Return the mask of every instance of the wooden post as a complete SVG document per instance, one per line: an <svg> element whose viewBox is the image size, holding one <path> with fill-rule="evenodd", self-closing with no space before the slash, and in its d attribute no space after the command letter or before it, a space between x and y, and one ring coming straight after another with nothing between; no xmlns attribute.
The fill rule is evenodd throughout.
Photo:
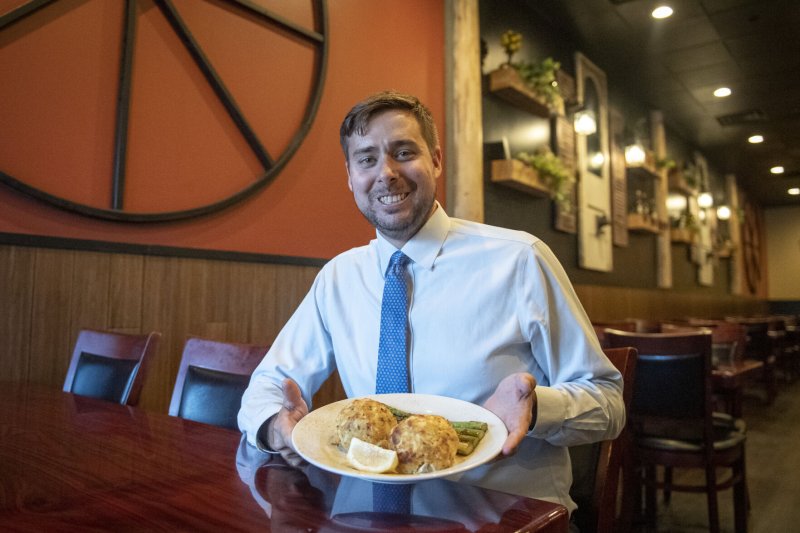
<svg viewBox="0 0 800 533"><path fill-rule="evenodd" d="M668 178L666 169L662 168L658 171L659 177L656 194L656 204L658 219L661 225L661 229L657 237L657 286L664 289L672 287L673 283L672 275L671 244L669 221L666 204L668 193ZM666 140L662 112L654 110L650 114L650 129L652 146L657 158L663 160L666 156Z"/></svg>
<svg viewBox="0 0 800 533"><path fill-rule="evenodd" d="M480 42L478 4L475 0L446 0L446 11L446 114L445 169L447 208L448 213L459 218L480 222L484 220L482 108L480 58Z"/></svg>

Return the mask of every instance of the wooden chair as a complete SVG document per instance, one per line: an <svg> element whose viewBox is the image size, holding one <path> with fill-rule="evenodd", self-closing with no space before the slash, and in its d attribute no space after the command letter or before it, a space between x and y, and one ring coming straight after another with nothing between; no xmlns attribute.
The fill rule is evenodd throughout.
<svg viewBox="0 0 800 533"><path fill-rule="evenodd" d="M777 395L776 358L773 352L773 343L769 336L770 320L762 318L725 317L725 321L741 324L746 328L747 332L744 353L745 358L763 362L763 366L761 380L765 390L767 404L772 404Z"/></svg>
<svg viewBox="0 0 800 533"><path fill-rule="evenodd" d="M596 322L592 322L593 327L602 348L606 348L605 333L605 329L615 329L627 331L636 331L636 323L632 320L626 321Z"/></svg>
<svg viewBox="0 0 800 533"><path fill-rule="evenodd" d="M626 429L617 439L570 447L569 451L572 464L573 480L570 495L578 506L573 518L580 531L596 531L600 532L625 531L629 529L631 514L625 511L630 507L623 503L621 515L617 517L617 502L620 478L625 452L629 444L629 436ZM623 396L626 412L629 410L635 376L636 350L631 348L604 349L605 354L623 376L624 387Z"/></svg>
<svg viewBox="0 0 800 533"><path fill-rule="evenodd" d="M63 387L64 391L83 396L93 397L128 405L137 405L149 361L155 353L161 335L158 331L145 334L130 334L88 329L82 329L78 335Z"/></svg>
<svg viewBox="0 0 800 533"><path fill-rule="evenodd" d="M237 417L241 402L241 398L249 382L251 374L265 355L270 346L266 345L231 343L193 337L186 340L169 408L170 415L205 423L233 429L237 429Z"/></svg>
<svg viewBox="0 0 800 533"><path fill-rule="evenodd" d="M747 500L745 458L745 432L737 423L714 423L711 392L711 366L712 336L710 331L663 333L634 333L607 329L608 343L613 347L632 346L638 349L636 374L631 410L631 428L633 435L636 467L645 475L637 478L637 486L645 486L646 519L654 525L656 514L656 489L706 493L710 531L719 532L717 491L733 487L735 530L740 533L747 530ZM656 465L670 471L674 468L702 469L705 474L705 483L673 482L671 475L659 481L656 476ZM717 468L730 468L730 477L717 481Z"/></svg>

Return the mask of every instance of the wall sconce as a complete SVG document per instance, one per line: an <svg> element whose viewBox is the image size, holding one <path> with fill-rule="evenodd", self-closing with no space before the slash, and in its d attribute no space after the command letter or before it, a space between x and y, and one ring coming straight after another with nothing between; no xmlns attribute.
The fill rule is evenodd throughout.
<svg viewBox="0 0 800 533"><path fill-rule="evenodd" d="M698 197L697 201L700 208L708 208L713 206L713 198L711 194L707 192L702 192Z"/></svg>
<svg viewBox="0 0 800 533"><path fill-rule="evenodd" d="M626 146L625 151L625 159L627 164L631 166L639 166L644 164L646 158L646 154L644 149L641 144L637 143L630 145Z"/></svg>
<svg viewBox="0 0 800 533"><path fill-rule="evenodd" d="M731 215L731 209L726 205L722 205L717 208L716 212L718 220L729 220Z"/></svg>
<svg viewBox="0 0 800 533"><path fill-rule="evenodd" d="M589 166L593 169L599 169L604 165L605 159L603 152L598 151L590 155Z"/></svg>
<svg viewBox="0 0 800 533"><path fill-rule="evenodd" d="M574 124L575 132L582 135L589 135L594 134L597 130L597 124L594 112L590 110L583 109L575 113L574 120Z"/></svg>

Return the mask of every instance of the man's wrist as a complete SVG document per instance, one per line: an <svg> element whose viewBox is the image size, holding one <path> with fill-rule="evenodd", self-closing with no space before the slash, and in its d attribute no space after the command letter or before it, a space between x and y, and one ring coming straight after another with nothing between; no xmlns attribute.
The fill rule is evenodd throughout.
<svg viewBox="0 0 800 533"><path fill-rule="evenodd" d="M272 425L275 421L276 415L272 415L260 426L257 432L256 439L257 447L263 451L273 453L278 453L273 447L269 437L271 435Z"/></svg>

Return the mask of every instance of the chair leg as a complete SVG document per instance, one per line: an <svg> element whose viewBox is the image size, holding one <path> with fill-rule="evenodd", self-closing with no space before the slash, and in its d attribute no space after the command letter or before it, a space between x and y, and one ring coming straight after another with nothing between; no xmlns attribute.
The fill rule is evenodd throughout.
<svg viewBox="0 0 800 533"><path fill-rule="evenodd" d="M735 530L736 533L746 533L748 525L749 499L746 477L745 458L743 453L741 460L734 465L733 476L739 476L739 482L733 486Z"/></svg>
<svg viewBox="0 0 800 533"><path fill-rule="evenodd" d="M710 462L706 466L706 486L708 511L709 529L710 533L720 533L718 506L717 495L717 488L715 467Z"/></svg>
<svg viewBox="0 0 800 533"><path fill-rule="evenodd" d="M645 483L645 509L644 511L646 523L651 526L655 526L657 514L657 506L656 489L654 485L656 481L656 469L654 465L649 465L644 467Z"/></svg>
<svg viewBox="0 0 800 533"><path fill-rule="evenodd" d="M664 469L664 481L663 496L663 500L665 504L669 504L671 500L671 489L673 478L673 471L672 467L666 466Z"/></svg>

